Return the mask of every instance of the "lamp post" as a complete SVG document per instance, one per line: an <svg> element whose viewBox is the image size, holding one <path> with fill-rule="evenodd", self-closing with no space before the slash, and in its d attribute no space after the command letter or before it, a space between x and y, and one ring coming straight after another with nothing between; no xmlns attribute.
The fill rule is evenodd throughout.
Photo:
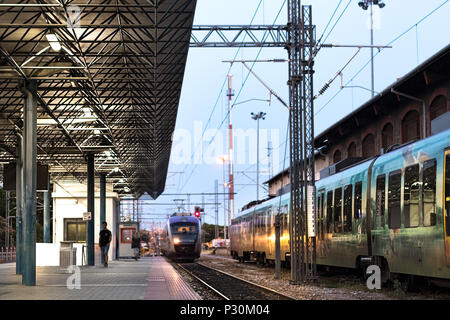
<svg viewBox="0 0 450 320"><path fill-rule="evenodd" d="M252 111L251 115L252 119L257 121L257 171L256 188L257 196L256 200L259 201L259 126L260 128L259 123L260 119L265 120L265 117L266 113L262 112L255 114Z"/></svg>
<svg viewBox="0 0 450 320"><path fill-rule="evenodd" d="M371 42L371 86L372 98L373 98L375 94L374 83L374 59L373 61L374 56L373 52L374 48L373 47L374 43L373 24L373 5L378 5L380 9L384 8L385 7L385 3L381 0L363 0L358 3L359 6L364 10L368 10L369 6L370 8L370 20Z"/></svg>

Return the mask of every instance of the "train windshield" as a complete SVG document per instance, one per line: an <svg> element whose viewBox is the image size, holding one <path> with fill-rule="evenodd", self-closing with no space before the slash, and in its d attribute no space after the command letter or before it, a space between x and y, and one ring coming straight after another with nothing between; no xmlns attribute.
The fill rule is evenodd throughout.
<svg viewBox="0 0 450 320"><path fill-rule="evenodd" d="M171 225L172 234L192 234L197 232L197 226L195 223L181 222L179 223L175 223Z"/></svg>

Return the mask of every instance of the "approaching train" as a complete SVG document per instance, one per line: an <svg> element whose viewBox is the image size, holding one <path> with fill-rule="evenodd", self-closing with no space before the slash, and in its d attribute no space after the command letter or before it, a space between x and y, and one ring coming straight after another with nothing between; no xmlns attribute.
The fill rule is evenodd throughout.
<svg viewBox="0 0 450 320"><path fill-rule="evenodd" d="M161 250L164 255L175 260L182 260L193 261L200 257L201 249L201 225L199 219L188 214L186 215L174 215L169 218L163 232L160 237L161 243Z"/></svg>
<svg viewBox="0 0 450 320"><path fill-rule="evenodd" d="M405 145L382 155L366 160L316 182L316 224L317 264L321 265L363 269L366 265L377 264L382 268L383 278L387 279L391 273L423 276L433 278L450 279L450 129L441 133L422 140ZM275 258L275 215L280 211L281 229L281 260L288 263L290 254L289 235L289 209L290 195L286 194L279 197L271 199L241 213L232 221L231 232L231 254L235 259L246 260L254 258L261 263Z"/></svg>

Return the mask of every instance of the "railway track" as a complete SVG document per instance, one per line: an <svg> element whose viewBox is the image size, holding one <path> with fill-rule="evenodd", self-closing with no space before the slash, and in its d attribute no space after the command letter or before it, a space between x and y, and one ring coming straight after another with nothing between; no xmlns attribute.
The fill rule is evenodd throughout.
<svg viewBox="0 0 450 320"><path fill-rule="evenodd" d="M247 281L236 277L230 274L224 272L204 265L200 263L177 263L178 267L200 282L222 299L229 300L293 300L292 298L279 293L273 290Z"/></svg>

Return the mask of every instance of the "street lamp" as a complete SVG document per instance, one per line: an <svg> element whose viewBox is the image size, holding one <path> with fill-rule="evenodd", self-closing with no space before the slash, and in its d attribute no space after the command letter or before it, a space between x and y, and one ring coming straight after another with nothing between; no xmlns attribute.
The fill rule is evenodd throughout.
<svg viewBox="0 0 450 320"><path fill-rule="evenodd" d="M373 48L374 43L373 28L373 5L378 5L380 9L384 8L385 7L385 3L381 0L363 0L365 1L361 1L357 4L364 10L368 10L369 6L370 8L370 18L371 28L370 26L371 34L371 80L372 98L373 98L375 94L374 85L374 62L373 57L374 59Z"/></svg>
<svg viewBox="0 0 450 320"><path fill-rule="evenodd" d="M264 120L266 115L266 113L262 112L255 114L252 111L251 115L252 119L257 121L257 182L256 180L257 201L259 201L259 126L259 121L260 119Z"/></svg>

